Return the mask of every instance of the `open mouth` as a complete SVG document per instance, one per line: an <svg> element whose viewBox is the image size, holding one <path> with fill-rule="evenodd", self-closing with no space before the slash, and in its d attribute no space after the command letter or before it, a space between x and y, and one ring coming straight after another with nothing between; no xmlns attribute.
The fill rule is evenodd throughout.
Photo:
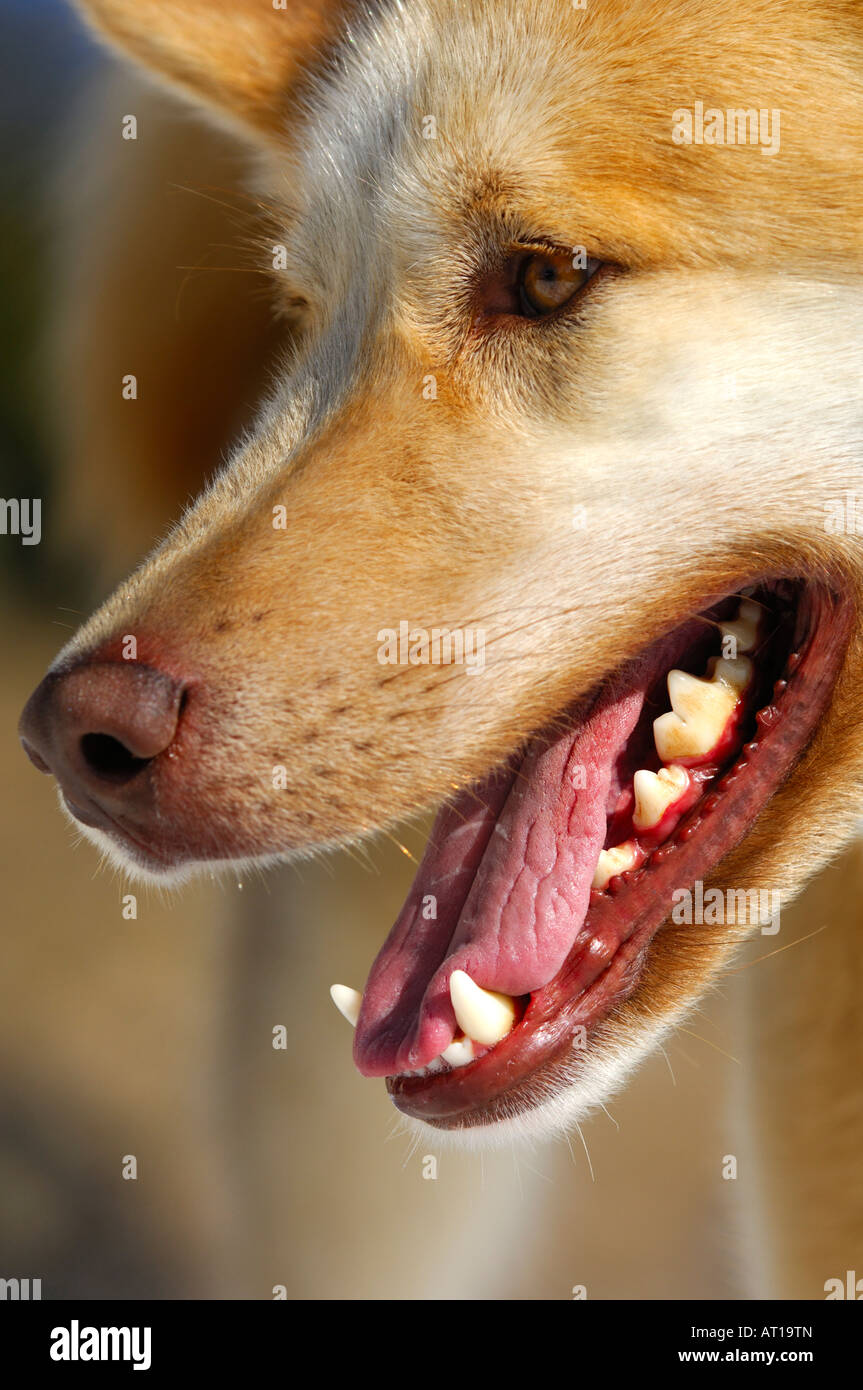
<svg viewBox="0 0 863 1390"><path fill-rule="evenodd" d="M440 811L410 894L372 969L362 1000L338 985L333 996L356 1025L354 1058L363 1075L384 1077L399 1110L441 1128L461 1128L494 1123L547 1098L556 1073L564 1067L571 1083L574 1062L599 1023L637 988L654 936L669 916L675 892L706 878L745 835L806 748L829 701L852 630L852 604L826 585L774 578L712 602L633 658L522 752L505 770L466 791Z"/></svg>

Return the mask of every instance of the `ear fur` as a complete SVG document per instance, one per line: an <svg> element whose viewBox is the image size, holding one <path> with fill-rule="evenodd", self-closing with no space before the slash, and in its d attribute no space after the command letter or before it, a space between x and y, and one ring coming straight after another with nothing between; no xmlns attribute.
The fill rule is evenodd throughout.
<svg viewBox="0 0 863 1390"><path fill-rule="evenodd" d="M284 8L276 8L273 0L76 0L79 9L100 35L173 86L255 134L272 137L281 131L292 91L301 72L323 52L337 32L352 0L283 0Z"/></svg>

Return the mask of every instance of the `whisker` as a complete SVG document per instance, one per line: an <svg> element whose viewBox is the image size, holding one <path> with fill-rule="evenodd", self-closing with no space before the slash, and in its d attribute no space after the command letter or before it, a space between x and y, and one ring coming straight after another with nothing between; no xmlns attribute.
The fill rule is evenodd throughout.
<svg viewBox="0 0 863 1390"><path fill-rule="evenodd" d="M580 1124L577 1121L575 1126L577 1130L583 1146L586 1155L592 1183L595 1183L596 1179L588 1147Z"/></svg>
<svg viewBox="0 0 863 1390"><path fill-rule="evenodd" d="M715 1043L691 1030L681 1026L678 1031L682 1032L707 1045L731 1061L738 1065L742 1065L741 1059L735 1057L721 1048Z"/></svg>
<svg viewBox="0 0 863 1390"><path fill-rule="evenodd" d="M743 965L727 971L728 974L736 974L750 968L754 965L762 962L795 946L800 945L827 930L829 924L825 924L804 936L775 949Z"/></svg>

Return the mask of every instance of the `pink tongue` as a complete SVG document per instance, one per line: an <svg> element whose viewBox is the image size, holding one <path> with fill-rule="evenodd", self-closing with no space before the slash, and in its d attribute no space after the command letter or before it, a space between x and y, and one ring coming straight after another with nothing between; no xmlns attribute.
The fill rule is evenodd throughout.
<svg viewBox="0 0 863 1390"><path fill-rule="evenodd" d="M619 793L616 765L642 711L646 689L643 677L597 703L587 722L552 740L534 741L519 767L465 794L440 812L410 894L370 973L355 1036L354 1058L359 1071L368 1076L392 1075L426 1066L447 1047L458 1030L447 987L453 969L465 970L482 987L520 996L546 985L562 967L585 919L594 869L606 835L607 813Z"/></svg>

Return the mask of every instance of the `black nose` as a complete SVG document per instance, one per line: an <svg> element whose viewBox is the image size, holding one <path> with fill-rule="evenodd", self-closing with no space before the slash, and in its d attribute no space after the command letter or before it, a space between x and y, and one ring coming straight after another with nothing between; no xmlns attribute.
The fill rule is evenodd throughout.
<svg viewBox="0 0 863 1390"><path fill-rule="evenodd" d="M178 727L183 685L154 668L132 662L84 662L67 670L47 675L27 702L18 729L25 751L40 771L54 774L74 814L88 824L103 825L102 811L110 815L133 810L138 816L152 808L152 790L147 770L155 758L170 747Z"/></svg>

